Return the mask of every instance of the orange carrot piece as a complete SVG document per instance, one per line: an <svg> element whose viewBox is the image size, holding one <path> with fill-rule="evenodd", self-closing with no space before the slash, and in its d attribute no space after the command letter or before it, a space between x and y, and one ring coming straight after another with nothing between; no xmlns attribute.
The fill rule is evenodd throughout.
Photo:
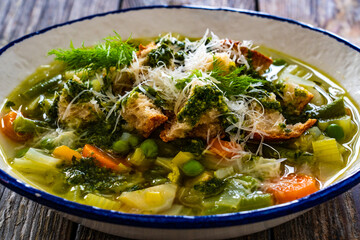
<svg viewBox="0 0 360 240"><path fill-rule="evenodd" d="M211 147L208 149L212 152L216 154L221 157L231 158L232 157L238 154L237 153L237 152L243 150L240 144L233 142L226 141L216 138L214 139L213 139L211 143Z"/></svg>
<svg viewBox="0 0 360 240"><path fill-rule="evenodd" d="M82 156L80 153L72 149L65 145L63 145L54 149L53 153L54 157L56 157L65 160L69 162L71 162L74 156L76 159L80 159Z"/></svg>
<svg viewBox="0 0 360 240"><path fill-rule="evenodd" d="M290 174L287 176L283 177L277 182L267 184L265 188L267 192L272 193L275 198L277 203L283 203L295 200L306 196L315 192L319 190L318 185L316 181L313 177L303 174Z"/></svg>
<svg viewBox="0 0 360 240"><path fill-rule="evenodd" d="M33 136L30 134L19 133L14 130L14 128L13 123L17 116L17 114L15 111L11 111L1 118L1 129L4 134L9 138L14 141L19 142L24 142L31 138Z"/></svg>
<svg viewBox="0 0 360 240"><path fill-rule="evenodd" d="M129 171L129 167L125 164L121 162L117 159L98 148L94 146L87 144L86 144L83 149L82 154L83 157L91 157L97 160L100 166L113 169L114 170L123 172L125 171Z"/></svg>

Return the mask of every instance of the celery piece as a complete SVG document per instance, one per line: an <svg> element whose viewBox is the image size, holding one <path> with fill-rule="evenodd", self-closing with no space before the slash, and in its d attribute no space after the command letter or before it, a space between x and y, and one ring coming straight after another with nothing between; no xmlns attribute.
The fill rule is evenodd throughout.
<svg viewBox="0 0 360 240"><path fill-rule="evenodd" d="M172 205L175 198L177 187L175 184L163 184L139 190L130 192L124 192L120 195L118 199L123 203L129 206L129 207L133 207L144 211L152 213L156 213L170 209Z"/></svg>
<svg viewBox="0 0 360 240"><path fill-rule="evenodd" d="M157 157L155 161L155 164L171 171L173 170L171 159L172 158Z"/></svg>
<svg viewBox="0 0 360 240"><path fill-rule="evenodd" d="M107 198L90 193L86 195L84 199L84 203L87 205L95 206L96 207L111 210L119 210L121 205L121 202L107 199Z"/></svg>
<svg viewBox="0 0 360 240"><path fill-rule="evenodd" d="M329 139L325 139L312 142L315 157L318 162L324 162L336 164L341 165L343 164L343 160L342 155L341 155L335 139L333 138L327 138Z"/></svg>
<svg viewBox="0 0 360 240"><path fill-rule="evenodd" d="M188 152L182 152L180 151L173 159L172 161L175 165L180 166L192 159L194 158L194 155L192 153Z"/></svg>
<svg viewBox="0 0 360 240"><path fill-rule="evenodd" d="M25 159L30 160L38 164L41 164L46 165L50 167L57 167L55 166L59 164L63 161L61 159L55 158L45 154L33 148L29 148L29 149L25 155L24 156Z"/></svg>
<svg viewBox="0 0 360 240"><path fill-rule="evenodd" d="M143 152L140 148L136 148L134 152L129 159L129 162L134 165L137 166L143 165L142 164L146 158Z"/></svg>
<svg viewBox="0 0 360 240"><path fill-rule="evenodd" d="M223 179L234 174L234 168L232 167L228 167L226 168L221 168L214 172L214 176L220 179Z"/></svg>
<svg viewBox="0 0 360 240"><path fill-rule="evenodd" d="M18 170L26 173L43 174L53 168L45 164L34 162L23 157L21 158L15 158L12 162L12 167Z"/></svg>

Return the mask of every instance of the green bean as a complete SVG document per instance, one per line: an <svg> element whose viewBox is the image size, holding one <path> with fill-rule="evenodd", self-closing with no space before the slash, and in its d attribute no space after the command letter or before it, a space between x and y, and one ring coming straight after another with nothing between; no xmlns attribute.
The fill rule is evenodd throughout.
<svg viewBox="0 0 360 240"><path fill-rule="evenodd" d="M45 92L58 86L61 80L61 75L58 75L49 80L40 82L35 85L28 90L21 94L20 95L26 99L28 100L33 98Z"/></svg>
<svg viewBox="0 0 360 240"><path fill-rule="evenodd" d="M346 115L344 101L343 97L341 97L326 105L322 107L317 111L316 118L323 119L330 119L340 117Z"/></svg>

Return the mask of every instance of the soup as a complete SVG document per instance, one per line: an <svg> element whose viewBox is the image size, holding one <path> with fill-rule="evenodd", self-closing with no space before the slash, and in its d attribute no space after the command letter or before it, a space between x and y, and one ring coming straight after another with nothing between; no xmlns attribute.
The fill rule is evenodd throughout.
<svg viewBox="0 0 360 240"><path fill-rule="evenodd" d="M77 202L101 208L131 213L175 215L207 215L258 209L295 200L313 193L332 182L348 164L355 151L353 146L357 135L358 112L344 90L331 79L308 65L286 55L264 47L254 48L252 42L221 39L215 35L206 33L203 38L191 40L166 34L154 40L123 40L117 35L108 37L96 46L50 50L49 55L55 55L55 62L41 66L9 95L2 109L2 132L15 147L4 150L3 154L14 171L25 181L52 194Z"/></svg>

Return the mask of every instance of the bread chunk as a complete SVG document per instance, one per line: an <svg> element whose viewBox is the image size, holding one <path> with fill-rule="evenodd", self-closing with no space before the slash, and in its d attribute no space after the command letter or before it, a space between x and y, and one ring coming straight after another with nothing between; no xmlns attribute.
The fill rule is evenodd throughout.
<svg viewBox="0 0 360 240"><path fill-rule="evenodd" d="M70 103L63 94L60 97L58 105L58 118L60 123L64 124L69 127L74 128L78 127L84 123L87 123L95 121L98 119L98 116L101 112L97 105L90 102L80 103L74 103L70 105Z"/></svg>
<svg viewBox="0 0 360 240"><path fill-rule="evenodd" d="M197 123L192 127L190 123L184 122L179 122L175 117L171 123L165 125L165 129L160 133L160 138L165 142L172 141L179 138L194 137L201 138L205 140L209 138L210 139L214 138L219 134L223 133L223 129L220 122L219 117L218 119L219 114L218 110L213 109L206 112L202 115Z"/></svg>
<svg viewBox="0 0 360 240"><path fill-rule="evenodd" d="M122 116L129 125L133 127L141 133L144 137L148 137L152 131L161 125L168 120L168 117L163 114L160 108L156 106L152 100L142 93L137 92L133 92L126 101L122 110Z"/></svg>
<svg viewBox="0 0 360 240"><path fill-rule="evenodd" d="M304 132L315 124L317 120L315 119L309 119L304 123L298 123L294 125L290 124L285 124L285 119L281 113L277 111L265 111L262 121L260 121L256 124L254 126L253 134L252 139L258 140L273 141L282 141L287 140L298 137L304 133Z"/></svg>

